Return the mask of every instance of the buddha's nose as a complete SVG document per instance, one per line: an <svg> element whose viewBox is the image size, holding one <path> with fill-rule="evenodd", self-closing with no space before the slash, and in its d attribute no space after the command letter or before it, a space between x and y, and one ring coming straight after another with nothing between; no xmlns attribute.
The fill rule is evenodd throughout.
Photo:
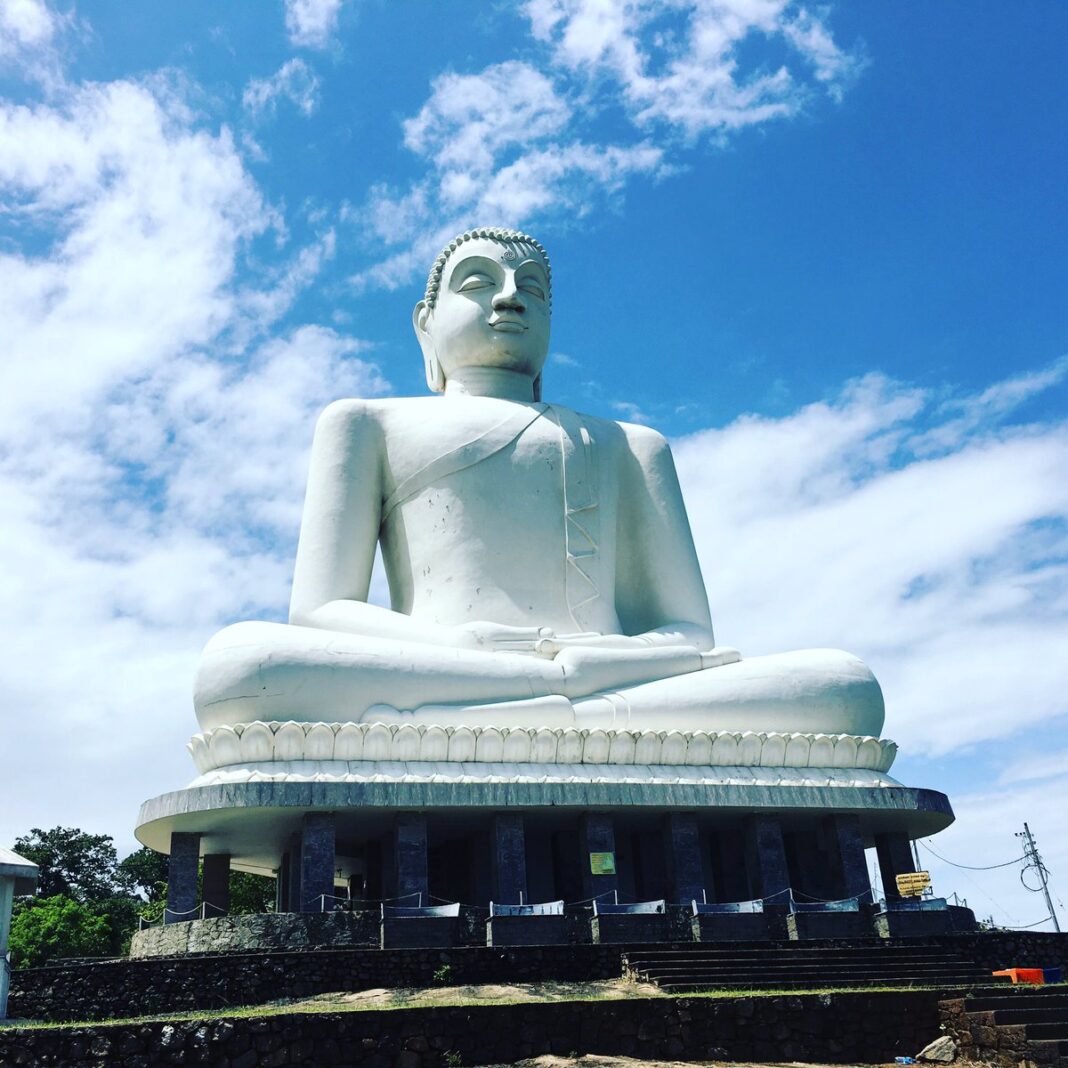
<svg viewBox="0 0 1068 1068"><path fill-rule="evenodd" d="M496 310L511 309L521 312L525 310L525 305L522 301L514 282L506 282L500 291L493 296L492 307Z"/></svg>

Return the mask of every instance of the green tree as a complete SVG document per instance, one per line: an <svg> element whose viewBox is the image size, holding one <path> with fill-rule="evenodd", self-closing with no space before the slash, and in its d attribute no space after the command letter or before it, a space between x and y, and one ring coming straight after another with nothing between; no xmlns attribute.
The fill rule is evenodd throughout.
<svg viewBox="0 0 1068 1068"><path fill-rule="evenodd" d="M267 877L235 870L231 871L229 883L230 893L230 903L229 912L234 915L262 913L274 910L276 884L274 879Z"/></svg>
<svg viewBox="0 0 1068 1068"><path fill-rule="evenodd" d="M119 888L116 881L117 855L111 836L89 834L76 828L56 827L47 831L34 827L28 836L15 839L14 850L39 866L37 897L47 898L62 895L83 903L104 900L114 895Z"/></svg>
<svg viewBox="0 0 1068 1068"><path fill-rule="evenodd" d="M107 918L101 915L91 906L62 894L47 897L25 898L18 900L13 914L10 936L10 946L13 962L20 967L37 967L59 957L88 957L108 955L112 950L112 932Z"/></svg>
<svg viewBox="0 0 1068 1068"><path fill-rule="evenodd" d="M165 900L167 892L168 870L168 857L146 847L142 847L129 855L120 862L117 869L118 882L128 893L142 896L149 904Z"/></svg>

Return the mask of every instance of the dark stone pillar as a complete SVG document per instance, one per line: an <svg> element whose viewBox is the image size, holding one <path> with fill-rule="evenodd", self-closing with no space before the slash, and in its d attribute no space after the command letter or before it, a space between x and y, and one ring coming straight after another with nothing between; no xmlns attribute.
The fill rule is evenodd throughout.
<svg viewBox="0 0 1068 1068"><path fill-rule="evenodd" d="M586 813L581 817L579 834L580 850L580 861L583 881L584 897L589 898L617 890L619 884L617 874L593 874L591 867L591 853L607 853L615 856L615 837L612 817L607 813Z"/></svg>
<svg viewBox="0 0 1068 1068"><path fill-rule="evenodd" d="M333 813L312 812L304 815L302 821L300 861L300 898L296 908L303 912L329 911L333 903L329 896L324 901L322 895L334 895L335 841L335 818Z"/></svg>
<svg viewBox="0 0 1068 1068"><path fill-rule="evenodd" d="M703 901L702 892L704 888L700 833L695 814L679 812L667 815L664 820L664 836L666 868L670 882L671 901L688 904L692 900ZM714 900L714 893L708 896Z"/></svg>
<svg viewBox="0 0 1068 1068"><path fill-rule="evenodd" d="M885 898L889 900L900 900L901 896L897 890L896 875L912 872L916 870L909 837L903 832L887 832L874 835Z"/></svg>
<svg viewBox="0 0 1068 1068"><path fill-rule="evenodd" d="M824 826L837 888L835 892L837 896L844 898L863 896L865 902L871 899L871 886L859 816L852 813L840 813L828 816Z"/></svg>
<svg viewBox="0 0 1068 1068"><path fill-rule="evenodd" d="M424 906L429 905L427 828L425 816L419 813L403 813L397 815L395 823L393 864L395 873L393 884L394 893L399 899L417 893L422 895L418 901L414 898L399 903L405 906L412 906L420 903Z"/></svg>
<svg viewBox="0 0 1068 1068"><path fill-rule="evenodd" d="M494 901L507 904L516 904L528 901L524 823L523 815L516 813L499 813L494 816L491 833L492 837L492 892Z"/></svg>
<svg viewBox="0 0 1068 1068"><path fill-rule="evenodd" d="M301 866L300 862L301 850L300 838L298 834L291 839L290 846L288 853L287 908L288 912L301 912Z"/></svg>
<svg viewBox="0 0 1068 1068"><path fill-rule="evenodd" d="M205 917L227 915L229 907L230 854L205 854L203 862L203 899L205 906Z"/></svg>
<svg viewBox="0 0 1068 1068"><path fill-rule="evenodd" d="M291 876L290 867L291 862L289 850L285 850L282 854L276 877L276 912L283 913L291 911L290 902L290 880Z"/></svg>
<svg viewBox="0 0 1068 1068"><path fill-rule="evenodd" d="M197 918L197 882L199 863L200 834L196 832L173 832L171 836L168 872L168 885L165 921L168 924Z"/></svg>
<svg viewBox="0 0 1068 1068"><path fill-rule="evenodd" d="M744 819L745 856L751 895L755 897L767 898L780 894L791 885L781 826L778 816L755 814ZM774 904L787 904L787 897L783 894Z"/></svg>

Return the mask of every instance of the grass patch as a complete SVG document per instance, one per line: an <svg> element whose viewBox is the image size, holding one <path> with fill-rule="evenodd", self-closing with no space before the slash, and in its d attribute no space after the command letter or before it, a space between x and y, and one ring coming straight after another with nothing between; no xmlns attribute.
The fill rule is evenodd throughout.
<svg viewBox="0 0 1068 1068"><path fill-rule="evenodd" d="M256 1005L110 1018L105 1020L68 1022L6 1021L0 1025L4 1029L54 1029L195 1021L207 1023L225 1019L267 1017L282 1015L390 1011L417 1008L572 1002L591 1002L626 999L676 998L722 1000L779 997L812 997L816 996L942 990L941 985L885 985L866 987L824 987L805 989L748 989L726 988L689 992L679 991L668 994L654 985L625 980L581 983L549 982L523 984L494 984L408 989L375 989L349 993L339 992Z"/></svg>

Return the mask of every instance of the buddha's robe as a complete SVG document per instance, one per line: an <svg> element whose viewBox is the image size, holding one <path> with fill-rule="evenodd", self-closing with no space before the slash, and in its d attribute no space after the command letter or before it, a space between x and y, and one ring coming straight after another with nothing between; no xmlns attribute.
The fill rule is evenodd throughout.
<svg viewBox="0 0 1068 1068"><path fill-rule="evenodd" d="M397 720L538 727L571 725L642 729L760 729L877 734L884 712L878 684L860 660L831 649L741 660L735 651L714 648L707 599L669 449L661 436L646 428L594 419L558 406L463 397L340 402L327 410L316 431L289 624L242 623L221 631L205 650L194 698L202 727L253 720ZM366 604L376 541L380 545L391 592L392 612ZM518 631L488 639L482 621Z"/></svg>

